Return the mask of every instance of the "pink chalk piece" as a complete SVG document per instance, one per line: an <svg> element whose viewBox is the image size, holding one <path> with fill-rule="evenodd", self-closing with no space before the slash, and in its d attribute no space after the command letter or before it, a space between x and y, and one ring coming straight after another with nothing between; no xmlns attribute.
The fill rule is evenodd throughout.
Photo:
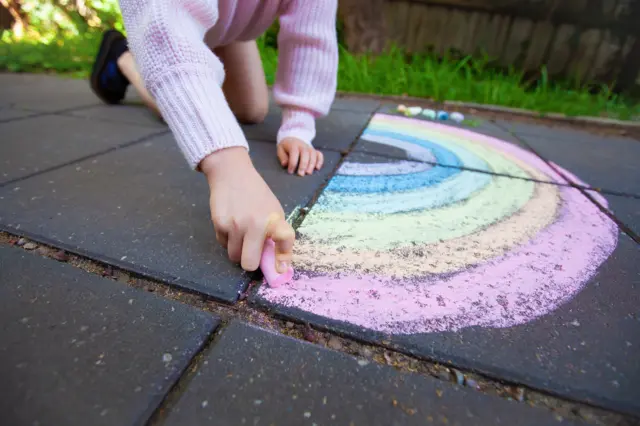
<svg viewBox="0 0 640 426"><path fill-rule="evenodd" d="M260 267L267 283L272 288L276 288L291 281L293 277L294 271L292 267L289 267L285 273L279 274L276 269L275 244L273 240L267 239L265 242L261 259Z"/></svg>

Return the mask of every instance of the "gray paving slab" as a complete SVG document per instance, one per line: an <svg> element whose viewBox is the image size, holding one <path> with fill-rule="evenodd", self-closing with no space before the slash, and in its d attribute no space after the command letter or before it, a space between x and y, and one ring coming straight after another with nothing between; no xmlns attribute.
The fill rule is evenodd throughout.
<svg viewBox="0 0 640 426"><path fill-rule="evenodd" d="M450 121L435 121L421 116L407 117L396 111L396 105L384 105L374 116L356 144L353 151L402 160L417 161L508 176L564 184L568 183L557 172L535 156L528 147L510 134L491 122L484 120L472 127L465 124L456 124ZM530 167L533 163L535 171L531 172Z"/></svg>
<svg viewBox="0 0 640 426"><path fill-rule="evenodd" d="M3 122L12 120L17 119L21 119L32 116L39 113L29 111L19 110L14 108L8 107L0 107L0 123Z"/></svg>
<svg viewBox="0 0 640 426"><path fill-rule="evenodd" d="M512 120L496 119L495 122L499 127L519 135L540 136L560 140L570 140L599 139L601 136L591 133L587 130L583 130L577 125L568 125L564 123L558 123L557 125L543 124L544 123L537 124ZM611 137L609 138L624 140L629 139L625 137Z"/></svg>
<svg viewBox="0 0 640 426"><path fill-rule="evenodd" d="M213 316L182 304L168 300L39 256L20 249L0 246L0 263L0 369L3 385L0 391L1 424L15 426L56 425L141 425L145 423L219 322Z"/></svg>
<svg viewBox="0 0 640 426"><path fill-rule="evenodd" d="M315 148L334 150L340 151L348 149L351 145L358 137L370 118L372 112L363 112L344 109L332 109L327 116L316 120L316 136L313 143ZM264 141L275 142L281 122L281 109L272 101L269 112L264 122L259 124L245 125L241 125L248 139Z"/></svg>
<svg viewBox="0 0 640 426"><path fill-rule="evenodd" d="M399 372L392 368L383 366L237 322L232 322L224 331L175 406L169 412L165 425L247 424L324 425L412 425L435 424L462 425L548 425L569 423L557 419L549 412L475 392L427 377Z"/></svg>
<svg viewBox="0 0 640 426"><path fill-rule="evenodd" d="M640 170L637 166L637 160L640 156L640 141L624 137L603 136L575 130L551 128L517 123L503 124L501 126L518 134L523 141L544 158L569 170L578 177L572 179L577 183L583 182L593 187L617 193L635 194L640 197Z"/></svg>
<svg viewBox="0 0 640 426"><path fill-rule="evenodd" d="M356 156L348 158L298 229L299 236L294 262L298 274L291 285L276 289L262 287L250 298L251 302L285 316L373 342L389 344L406 352L484 372L490 375L575 399L639 415L640 407L636 384L640 378L640 365L635 353L640 345L639 321L640 285L640 248L576 188L471 172L444 175L443 168L421 169L422 163L364 161Z"/></svg>
<svg viewBox="0 0 640 426"><path fill-rule="evenodd" d="M345 95L338 95L335 99L332 105L332 110L344 110L372 114L380 107L381 103L379 100L370 98Z"/></svg>
<svg viewBox="0 0 640 426"><path fill-rule="evenodd" d="M235 301L250 279L239 267L228 261L226 253L216 242L209 211L209 191L205 180L200 174L189 169L172 137L167 135L20 182L0 190L0 227L31 236L88 256L230 302ZM307 204L324 183L340 158L339 153L325 152L325 166L321 172L304 178L288 175L278 164L273 143L251 142L251 154L256 167L281 201L287 213Z"/></svg>
<svg viewBox="0 0 640 426"><path fill-rule="evenodd" d="M2 139L0 146L0 185L50 169L136 141L162 132L164 130L125 124L114 125L110 123L80 118L51 115L45 115L22 120L0 123L0 132Z"/></svg>
<svg viewBox="0 0 640 426"><path fill-rule="evenodd" d="M53 112L94 105L98 105L102 103L91 91L87 80L64 78L39 74L12 74L0 73L0 98L5 105L14 106L21 109L44 112Z"/></svg>
<svg viewBox="0 0 640 426"><path fill-rule="evenodd" d="M601 199L597 200L602 206L608 208L620 222L627 226L635 235L640 236L640 198L599 193L592 191L587 192L595 197L602 197L607 201L603 203Z"/></svg>
<svg viewBox="0 0 640 426"><path fill-rule="evenodd" d="M99 105L89 108L74 110L67 113L68 115L116 123L125 123L154 128L159 129L168 129L167 124L162 120L149 111L150 110L140 103L126 102L127 103L116 105Z"/></svg>

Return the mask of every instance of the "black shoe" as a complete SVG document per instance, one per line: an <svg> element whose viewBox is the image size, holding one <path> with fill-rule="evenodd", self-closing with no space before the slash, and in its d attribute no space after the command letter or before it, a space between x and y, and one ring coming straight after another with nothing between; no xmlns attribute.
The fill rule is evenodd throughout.
<svg viewBox="0 0 640 426"><path fill-rule="evenodd" d="M119 69L117 62L118 58L128 50L126 38L119 32L115 30L109 30L104 33L93 67L90 79L91 87L95 94L105 102L109 104L114 104L118 103L124 99L129 82Z"/></svg>

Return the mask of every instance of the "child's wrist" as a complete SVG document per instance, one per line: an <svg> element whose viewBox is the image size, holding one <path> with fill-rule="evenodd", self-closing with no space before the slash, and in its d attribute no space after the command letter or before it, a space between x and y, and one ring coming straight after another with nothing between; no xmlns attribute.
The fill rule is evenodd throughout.
<svg viewBox="0 0 640 426"><path fill-rule="evenodd" d="M200 163L199 168L207 177L209 179L219 174L225 170L231 168L237 169L246 166L253 166L247 149L243 147L230 147L213 152L204 158Z"/></svg>

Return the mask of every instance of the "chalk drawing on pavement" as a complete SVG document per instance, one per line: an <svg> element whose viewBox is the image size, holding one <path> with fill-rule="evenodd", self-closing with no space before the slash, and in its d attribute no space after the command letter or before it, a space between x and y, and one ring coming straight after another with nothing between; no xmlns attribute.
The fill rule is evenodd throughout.
<svg viewBox="0 0 640 426"><path fill-rule="evenodd" d="M405 150L408 160L396 160L380 157L378 162L345 162L300 226L294 261L298 276L290 285L275 289L261 286L260 295L270 302L300 309L321 316L392 334L408 334L454 330L471 326L506 327L524 323L550 312L573 297L611 254L617 243L617 230L614 224L575 188L543 182L564 182L544 162L524 149L494 138L433 122L377 113L363 134L363 139Z"/></svg>

